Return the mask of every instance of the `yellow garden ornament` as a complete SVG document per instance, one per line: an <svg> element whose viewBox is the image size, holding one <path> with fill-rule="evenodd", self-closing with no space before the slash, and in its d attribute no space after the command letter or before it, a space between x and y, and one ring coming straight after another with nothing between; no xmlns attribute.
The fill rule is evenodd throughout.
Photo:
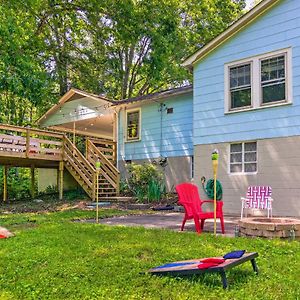
<svg viewBox="0 0 300 300"><path fill-rule="evenodd" d="M216 184L217 178L218 162L219 154L217 149L215 149L212 153L212 161L213 169L214 187L214 235L216 235L216 219L217 215L216 214L217 202L216 204L217 198L217 193Z"/></svg>

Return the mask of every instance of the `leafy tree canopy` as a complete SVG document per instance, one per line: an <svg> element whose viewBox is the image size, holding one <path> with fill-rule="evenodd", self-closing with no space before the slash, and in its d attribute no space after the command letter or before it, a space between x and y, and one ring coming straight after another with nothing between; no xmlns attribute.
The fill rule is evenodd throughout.
<svg viewBox="0 0 300 300"><path fill-rule="evenodd" d="M20 124L33 122L34 118L41 114L72 86L98 94L105 94L109 97L116 99L126 98L153 92L160 89L184 85L191 79L191 74L180 66L182 59L201 47L227 27L241 15L245 5L245 0L209 0L205 1L193 0L186 1L172 0L108 0L104 1L92 0L41 0L7 1L1 0L0 5L1 18L0 23L0 121Z"/></svg>

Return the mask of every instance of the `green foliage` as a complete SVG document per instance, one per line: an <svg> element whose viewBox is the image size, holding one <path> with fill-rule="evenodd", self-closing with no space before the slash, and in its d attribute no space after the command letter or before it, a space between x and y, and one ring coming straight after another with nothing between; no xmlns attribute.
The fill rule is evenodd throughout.
<svg viewBox="0 0 300 300"><path fill-rule="evenodd" d="M30 169L26 168L9 168L8 173L7 183L8 197L11 200L22 200L26 199L31 198L31 192L30 194L31 184L31 176ZM3 197L3 170L1 167L0 172L0 181L1 185L0 194L1 200ZM35 194L37 191L37 186L35 186Z"/></svg>
<svg viewBox="0 0 300 300"><path fill-rule="evenodd" d="M122 179L121 178L119 186L120 190L120 194L123 196L131 196L132 194L130 190L130 188L127 181Z"/></svg>
<svg viewBox="0 0 300 300"><path fill-rule="evenodd" d="M151 202L154 201L159 201L166 192L166 190L165 186L161 180L153 179L149 182L148 189L147 199Z"/></svg>
<svg viewBox="0 0 300 300"><path fill-rule="evenodd" d="M20 125L27 124L33 124L37 109L41 109L44 104L49 100L49 95L52 88L51 83L52 81L50 75L47 71L42 58L41 53L45 50L43 47L43 41L36 33L36 15L31 11L24 9L23 3L16 1L1 1L0 8L1 17L0 24L0 102L0 122ZM34 8L34 1L25 1Z"/></svg>
<svg viewBox="0 0 300 300"><path fill-rule="evenodd" d="M180 66L182 59L201 47L227 27L240 16L245 5L245 0L221 0L207 1L191 0L187 1L169 0L144 0L140 1L128 0L121 1L115 0L100 1L94 0L57 1L35 0L26 0L22 1L0 1L0 18L0 122L20 125L31 124L52 105L72 86L98 94L103 94L116 99L125 98L144 94L171 87L179 86L191 79L191 74Z"/></svg>
<svg viewBox="0 0 300 300"><path fill-rule="evenodd" d="M149 163L141 164L137 164L133 163L129 165L128 164L127 168L129 175L128 184L130 189L133 193L135 197L137 197L138 202L160 200L162 196L165 191L163 180L163 175L158 169L155 165Z"/></svg>
<svg viewBox="0 0 300 300"><path fill-rule="evenodd" d="M54 194L58 193L58 189L57 185L51 185L47 186L45 190L42 194Z"/></svg>
<svg viewBox="0 0 300 300"><path fill-rule="evenodd" d="M79 187L77 189L73 190L65 191L63 197L64 195L64 199L68 200L85 199L87 198L87 196L83 189Z"/></svg>
<svg viewBox="0 0 300 300"><path fill-rule="evenodd" d="M0 241L0 299L7 299L161 299L222 299L226 300L237 299L275 300L282 299L292 300L299 298L300 283L299 279L300 261L300 242L287 242L276 240L218 237L211 234L180 233L168 230L123 227L70 221L74 219L95 217L95 211L68 210L60 212L43 214L0 214L0 223L15 233L16 237ZM257 263L260 270L259 275L255 275L249 262L235 268L227 272L229 290L223 290L219 274L209 274L179 278L151 276L143 273L150 268L174 261L204 257L220 256L234 249L245 249L259 252ZM122 215L124 212L100 209L100 216Z"/></svg>

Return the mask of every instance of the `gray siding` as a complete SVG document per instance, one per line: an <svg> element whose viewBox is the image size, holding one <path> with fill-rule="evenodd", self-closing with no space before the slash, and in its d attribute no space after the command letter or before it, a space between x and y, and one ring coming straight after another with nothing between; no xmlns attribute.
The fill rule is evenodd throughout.
<svg viewBox="0 0 300 300"><path fill-rule="evenodd" d="M212 172L211 153L216 147L220 152L218 179L222 182L224 193L224 205L225 213L234 214L239 214L241 207L240 197L245 196L248 185L269 185L272 187L274 200L273 207L273 215L282 216L300 216L300 137L289 137L285 138L280 138L257 140L257 152L258 170L256 175L236 175L228 174L229 152L229 143L224 143L205 145L199 145L195 147L195 182L199 187L201 196L205 199L200 183L200 179L203 175L208 178L212 178Z"/></svg>

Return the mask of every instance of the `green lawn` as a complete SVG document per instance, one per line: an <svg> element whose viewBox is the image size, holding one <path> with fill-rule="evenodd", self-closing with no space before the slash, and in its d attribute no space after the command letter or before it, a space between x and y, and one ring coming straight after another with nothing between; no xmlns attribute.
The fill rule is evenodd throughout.
<svg viewBox="0 0 300 300"><path fill-rule="evenodd" d="M70 220L86 217L93 217L95 212L74 210L60 212L37 214L0 214L0 226L4 226L16 233L16 237L0 241L0 299L252 299L300 299L300 242L289 243L276 240L248 239L240 238L236 239L219 237L215 238L209 234L179 233L166 230L147 230L143 228L110 227L102 225L76 222ZM261 274L257 277L252 270L250 262L228 272L229 289L223 291L218 274L185 278L157 277L140 273L156 265L172 261L201 257L221 255L235 249L245 249L259 252L258 265ZM103 210L101 216L125 214L116 210Z"/></svg>

